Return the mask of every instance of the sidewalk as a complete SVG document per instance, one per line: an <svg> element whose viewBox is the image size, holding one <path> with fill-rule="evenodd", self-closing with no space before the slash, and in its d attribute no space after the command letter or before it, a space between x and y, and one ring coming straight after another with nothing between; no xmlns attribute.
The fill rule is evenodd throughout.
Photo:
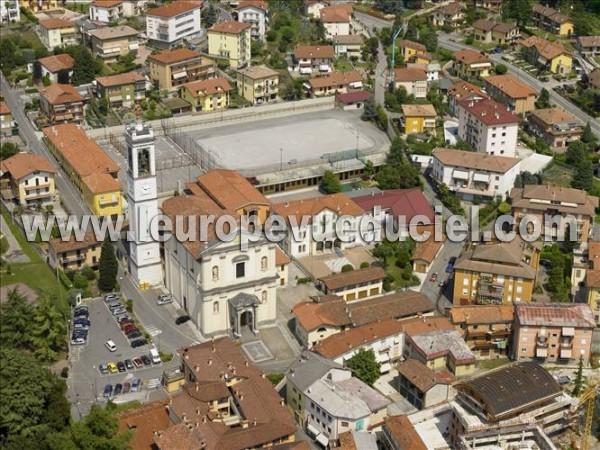
<svg viewBox="0 0 600 450"><path fill-rule="evenodd" d="M0 216L0 231L7 239L9 246L9 250L4 254L5 259L9 262L18 263L25 263L30 262L30 258L24 254L19 244L14 236L11 231L3 216Z"/></svg>

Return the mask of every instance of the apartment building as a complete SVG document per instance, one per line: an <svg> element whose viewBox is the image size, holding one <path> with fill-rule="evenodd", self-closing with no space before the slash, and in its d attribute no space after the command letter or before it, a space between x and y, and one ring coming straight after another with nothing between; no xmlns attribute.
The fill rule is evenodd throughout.
<svg viewBox="0 0 600 450"><path fill-rule="evenodd" d="M410 68L395 68L393 72L393 79L395 87L398 88L402 86L406 91L408 95L414 95L414 97L419 99L426 98L428 87L428 76L426 70Z"/></svg>
<svg viewBox="0 0 600 450"><path fill-rule="evenodd" d="M512 356L517 361L525 361L532 360L541 363L557 363L576 366L581 358L586 366L591 356L592 334L597 322L588 304L543 303L532 303L516 305Z"/></svg>
<svg viewBox="0 0 600 450"><path fill-rule="evenodd" d="M501 12L503 0L476 0L475 3L476 8L479 8L484 9L490 12L496 13L500 13Z"/></svg>
<svg viewBox="0 0 600 450"><path fill-rule="evenodd" d="M497 305L531 301L536 281L540 255L538 243L529 243L516 238L509 242L476 244L461 255L454 265L454 288L453 297L455 305L481 304L486 305L492 304Z"/></svg>
<svg viewBox="0 0 600 450"><path fill-rule="evenodd" d="M461 100L458 104L458 112L459 122L458 137L466 141L478 152L494 155L500 155L515 158L518 138L519 117L502 105L491 99L486 98L481 100L471 99Z"/></svg>
<svg viewBox="0 0 600 450"><path fill-rule="evenodd" d="M569 223L577 227L577 242L586 243L592 237L595 215L595 211L599 204L599 198L589 195L586 191L568 188L539 185L527 185L522 188L514 188L511 192L510 196L512 200L512 214L517 225L525 217L529 220L537 220L541 225L544 238L555 239L568 229Z"/></svg>
<svg viewBox="0 0 600 450"><path fill-rule="evenodd" d="M56 172L54 168L51 164L45 157L28 153L18 153L0 162L0 178L12 194L13 200L23 207L42 206L53 203L56 196L54 178Z"/></svg>
<svg viewBox="0 0 600 450"><path fill-rule="evenodd" d="M520 172L521 164L518 158L493 155L443 148L436 148L432 153L433 160L432 165L432 175L437 184L445 184L448 189L467 201L471 201L475 199L482 200L504 199L509 195L514 185L516 177Z"/></svg>
<svg viewBox="0 0 600 450"><path fill-rule="evenodd" d="M513 112L517 114L523 114L535 110L535 103L539 94L535 89L519 80L511 74L506 74L502 75L495 75L484 78L484 85L487 92L491 98L507 107Z"/></svg>
<svg viewBox="0 0 600 450"><path fill-rule="evenodd" d="M232 69L239 69L249 65L251 56L251 24L234 21L218 22L208 29L208 53L229 61L229 64Z"/></svg>
<svg viewBox="0 0 600 450"><path fill-rule="evenodd" d="M340 35L350 35L352 30L351 21L353 10L352 5L346 3L344 4L338 4L322 8L319 12L321 21L325 31L325 36L327 39L331 39L335 36Z"/></svg>
<svg viewBox="0 0 600 450"><path fill-rule="evenodd" d="M90 38L92 54L96 57L108 63L112 62L116 62L118 58L131 54L137 57L138 51L144 46L140 43L139 32L128 26L118 26L116 27L104 27L89 31L88 34Z"/></svg>
<svg viewBox="0 0 600 450"><path fill-rule="evenodd" d="M448 401L452 394L452 389L450 385L454 381L454 377L446 371L435 372L421 361L417 359L408 359L398 364L397 390L412 405L419 410L432 407Z"/></svg>
<svg viewBox="0 0 600 450"><path fill-rule="evenodd" d="M184 49L164 50L148 57L150 78L160 90L176 90L182 85L190 82L209 79L214 77L216 73L216 67L215 62L207 58L202 57L200 53L188 49Z"/></svg>
<svg viewBox="0 0 600 450"><path fill-rule="evenodd" d="M332 38L335 54L337 57L342 56L349 58L349 59L353 57L358 58L362 58L363 35L337 35Z"/></svg>
<svg viewBox="0 0 600 450"><path fill-rule="evenodd" d="M48 253L50 266L54 268L59 268L65 271L70 270L79 270L84 266L88 266L94 269L97 269L100 258L102 242L98 242L94 231L90 231L84 234L84 239L80 241L76 239L72 234L66 242L61 238L53 238L48 243Z"/></svg>
<svg viewBox="0 0 600 450"><path fill-rule="evenodd" d="M324 76L312 78L306 83L305 87L311 97L318 97L330 95L334 95L338 93L345 93L363 89L363 80L362 73L358 71L340 72L334 71Z"/></svg>
<svg viewBox="0 0 600 450"><path fill-rule="evenodd" d="M0 0L0 23L14 23L20 21L20 15L19 0Z"/></svg>
<svg viewBox="0 0 600 450"><path fill-rule="evenodd" d="M68 19L56 18L51 18L39 21L40 39L46 48L52 51L57 47L73 45L77 45L79 42L79 36L74 22Z"/></svg>
<svg viewBox="0 0 600 450"><path fill-rule="evenodd" d="M233 88L225 78L221 77L217 77L209 79L196 81L182 85L179 89L180 97L192 105L192 111L198 112L202 111L207 112L225 109L229 106L229 96Z"/></svg>
<svg viewBox="0 0 600 450"><path fill-rule="evenodd" d="M42 77L47 77L53 83L58 83L58 74L62 71L66 71L68 75L68 79L70 80L73 73L74 64L74 60L69 54L61 54L57 55L53 55L38 59L42 69Z"/></svg>
<svg viewBox="0 0 600 450"><path fill-rule="evenodd" d="M600 269L594 267L587 271L585 277L585 285L587 292L587 303L591 310L595 318L596 324L598 326L600 326Z"/></svg>
<svg viewBox="0 0 600 450"><path fill-rule="evenodd" d="M95 89L97 97L108 100L110 106L117 107L124 106L129 107L145 99L150 86L145 77L136 72L129 72L121 74L95 78Z"/></svg>
<svg viewBox="0 0 600 450"><path fill-rule="evenodd" d="M251 25L250 33L252 39L255 39L264 42L269 20L268 16L269 12L269 4L264 0L246 0L240 2L234 12L234 17L237 16L237 20L242 23L246 23Z"/></svg>
<svg viewBox="0 0 600 450"><path fill-rule="evenodd" d="M335 52L333 46L328 45L322 46L317 46L297 45L294 50L293 64L294 70L299 72L302 75L325 74L333 71L333 61L335 57Z"/></svg>
<svg viewBox="0 0 600 450"><path fill-rule="evenodd" d="M238 94L243 97L254 105L277 101L279 98L279 73L263 65L259 66L248 67L237 72L237 84Z"/></svg>
<svg viewBox="0 0 600 450"><path fill-rule="evenodd" d="M32 11L32 12L45 11L57 9L61 6L60 0L18 0L20 8Z"/></svg>
<svg viewBox="0 0 600 450"><path fill-rule="evenodd" d="M584 55L593 57L600 56L600 36L581 36L577 38L576 44L576 48Z"/></svg>
<svg viewBox="0 0 600 450"><path fill-rule="evenodd" d="M47 87L42 87L38 88L40 96L40 109L48 124L53 124L65 122L81 123L84 118L84 109L85 101L82 95L70 84L53 84Z"/></svg>
<svg viewBox="0 0 600 450"><path fill-rule="evenodd" d="M429 15L429 19L433 26L440 27L449 27L453 29L459 28L463 23L465 18L465 14L463 6L460 2L454 1L437 9Z"/></svg>
<svg viewBox="0 0 600 450"><path fill-rule="evenodd" d="M454 306L447 310L447 315L457 331L462 335L467 345L478 359L507 356L510 348L510 342L514 317L514 305L476 305Z"/></svg>
<svg viewBox="0 0 600 450"><path fill-rule="evenodd" d="M539 69L549 71L553 73L566 75L571 72L573 64L572 56L560 42L551 42L540 37L534 35L520 42L521 52L524 59L531 65Z"/></svg>
<svg viewBox="0 0 600 450"><path fill-rule="evenodd" d="M427 64L413 63L409 63L405 66L409 69L425 70L427 77L427 81L430 83L434 81L439 81L439 72L441 71L441 67L439 63L435 62L432 62Z"/></svg>
<svg viewBox="0 0 600 450"><path fill-rule="evenodd" d="M119 180L119 167L102 149L96 142L88 137L83 129L71 122L43 128L44 138L50 150L62 166L72 183L80 192L85 202L92 213L100 217L110 217L113 221L122 213L121 196L121 186Z"/></svg>
<svg viewBox="0 0 600 450"><path fill-rule="evenodd" d="M15 125L11 111L4 101L0 101L0 136L10 136L13 132Z"/></svg>
<svg viewBox="0 0 600 450"><path fill-rule="evenodd" d="M452 85L447 94L450 115L458 118L458 102L465 99L480 100L489 97L481 88L473 84L463 80L461 80Z"/></svg>
<svg viewBox="0 0 600 450"><path fill-rule="evenodd" d="M152 9L146 11L146 33L149 39L152 44L161 48L168 48L176 46L182 43L184 39L192 39L200 37L201 33L201 12L202 2L194 0L179 0L174 2Z"/></svg>
<svg viewBox="0 0 600 450"><path fill-rule="evenodd" d="M574 31L574 22L568 15L563 14L552 8L544 6L540 4L535 4L533 7L533 11L532 20L535 25L543 29L559 36L570 36Z"/></svg>
<svg viewBox="0 0 600 450"><path fill-rule="evenodd" d="M489 76L492 67L492 63L488 56L483 52L479 52L474 50L466 49L453 53L453 71L456 76L465 79L481 79Z"/></svg>
<svg viewBox="0 0 600 450"><path fill-rule="evenodd" d="M387 417L384 422L382 429L381 438L379 442L384 450L429 450L429 449L418 433L407 415L396 415Z"/></svg>
<svg viewBox="0 0 600 450"><path fill-rule="evenodd" d="M435 137L436 134L436 123L437 113L432 104L420 104L414 105L404 104L402 107L402 123L405 135L414 134L421 134L425 133Z"/></svg>
<svg viewBox="0 0 600 450"><path fill-rule="evenodd" d="M581 123L572 115L561 108L547 108L533 110L527 117L527 121L528 131L535 137L542 138L548 146L559 151L566 151L569 143L580 139L583 134L583 129Z"/></svg>
<svg viewBox="0 0 600 450"><path fill-rule="evenodd" d="M500 22L484 19L479 19L473 23L474 35L473 34L474 40L483 44L508 45L514 43L520 36L519 30L517 26L513 24Z"/></svg>
<svg viewBox="0 0 600 450"><path fill-rule="evenodd" d="M89 6L89 14L90 20L97 22L109 23L112 22L118 22L125 18L124 4L124 0L93 0Z"/></svg>

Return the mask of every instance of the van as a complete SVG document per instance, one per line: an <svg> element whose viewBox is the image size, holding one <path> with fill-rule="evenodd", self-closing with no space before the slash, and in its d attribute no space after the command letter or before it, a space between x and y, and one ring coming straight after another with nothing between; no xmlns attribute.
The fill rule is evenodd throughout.
<svg viewBox="0 0 600 450"><path fill-rule="evenodd" d="M151 359L153 364L159 364L162 362L158 351L156 348L151 348L150 351L149 355Z"/></svg>

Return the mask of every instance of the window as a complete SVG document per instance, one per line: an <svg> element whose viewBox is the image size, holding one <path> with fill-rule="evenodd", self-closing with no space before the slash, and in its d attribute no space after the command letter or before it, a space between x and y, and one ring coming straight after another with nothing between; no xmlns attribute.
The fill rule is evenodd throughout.
<svg viewBox="0 0 600 450"><path fill-rule="evenodd" d="M341 424L342 427L348 427L349 425L349 423L344 421L342 421Z"/></svg>
<svg viewBox="0 0 600 450"><path fill-rule="evenodd" d="M213 314L218 316L220 308L218 300L213 303Z"/></svg>
<svg viewBox="0 0 600 450"><path fill-rule="evenodd" d="M236 264L236 278L243 278L245 275L245 262L240 262Z"/></svg>
<svg viewBox="0 0 600 450"><path fill-rule="evenodd" d="M217 281L219 278L219 270L218 266L213 266L212 271L212 279L213 281Z"/></svg>
<svg viewBox="0 0 600 450"><path fill-rule="evenodd" d="M268 264L268 260L266 256L263 256L261 259L261 270L263 271L267 270Z"/></svg>
<svg viewBox="0 0 600 450"><path fill-rule="evenodd" d="M462 295L468 295L469 291L468 289L463 289L462 291Z"/></svg>
<svg viewBox="0 0 600 450"><path fill-rule="evenodd" d="M262 291L261 296L261 301L262 303L266 303L267 301L267 291Z"/></svg>
<svg viewBox="0 0 600 450"><path fill-rule="evenodd" d="M469 280L470 279L466 278L464 279L463 280L463 285L465 286L469 286Z"/></svg>

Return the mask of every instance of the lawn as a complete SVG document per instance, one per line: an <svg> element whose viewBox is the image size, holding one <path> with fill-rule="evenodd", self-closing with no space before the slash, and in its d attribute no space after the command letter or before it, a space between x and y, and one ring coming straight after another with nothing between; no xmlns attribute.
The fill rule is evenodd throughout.
<svg viewBox="0 0 600 450"><path fill-rule="evenodd" d="M504 357L500 357L502 358L483 360L478 360L477 362L477 366L479 369L490 370L503 366L511 362L510 361L509 359Z"/></svg>
<svg viewBox="0 0 600 450"><path fill-rule="evenodd" d="M335 70L345 72L353 70L353 68L349 60L345 58L339 58L334 61Z"/></svg>
<svg viewBox="0 0 600 450"><path fill-rule="evenodd" d="M556 164L552 164L542 172L543 182L550 185L557 186L570 187L571 182L573 174L573 170L566 166Z"/></svg>
<svg viewBox="0 0 600 450"><path fill-rule="evenodd" d="M396 265L396 257L388 257L387 260L387 267L385 267L385 270L388 275L392 276L394 280L391 285L391 289L394 290L400 289L414 285L410 280L406 280L402 277L403 269L402 269Z"/></svg>

